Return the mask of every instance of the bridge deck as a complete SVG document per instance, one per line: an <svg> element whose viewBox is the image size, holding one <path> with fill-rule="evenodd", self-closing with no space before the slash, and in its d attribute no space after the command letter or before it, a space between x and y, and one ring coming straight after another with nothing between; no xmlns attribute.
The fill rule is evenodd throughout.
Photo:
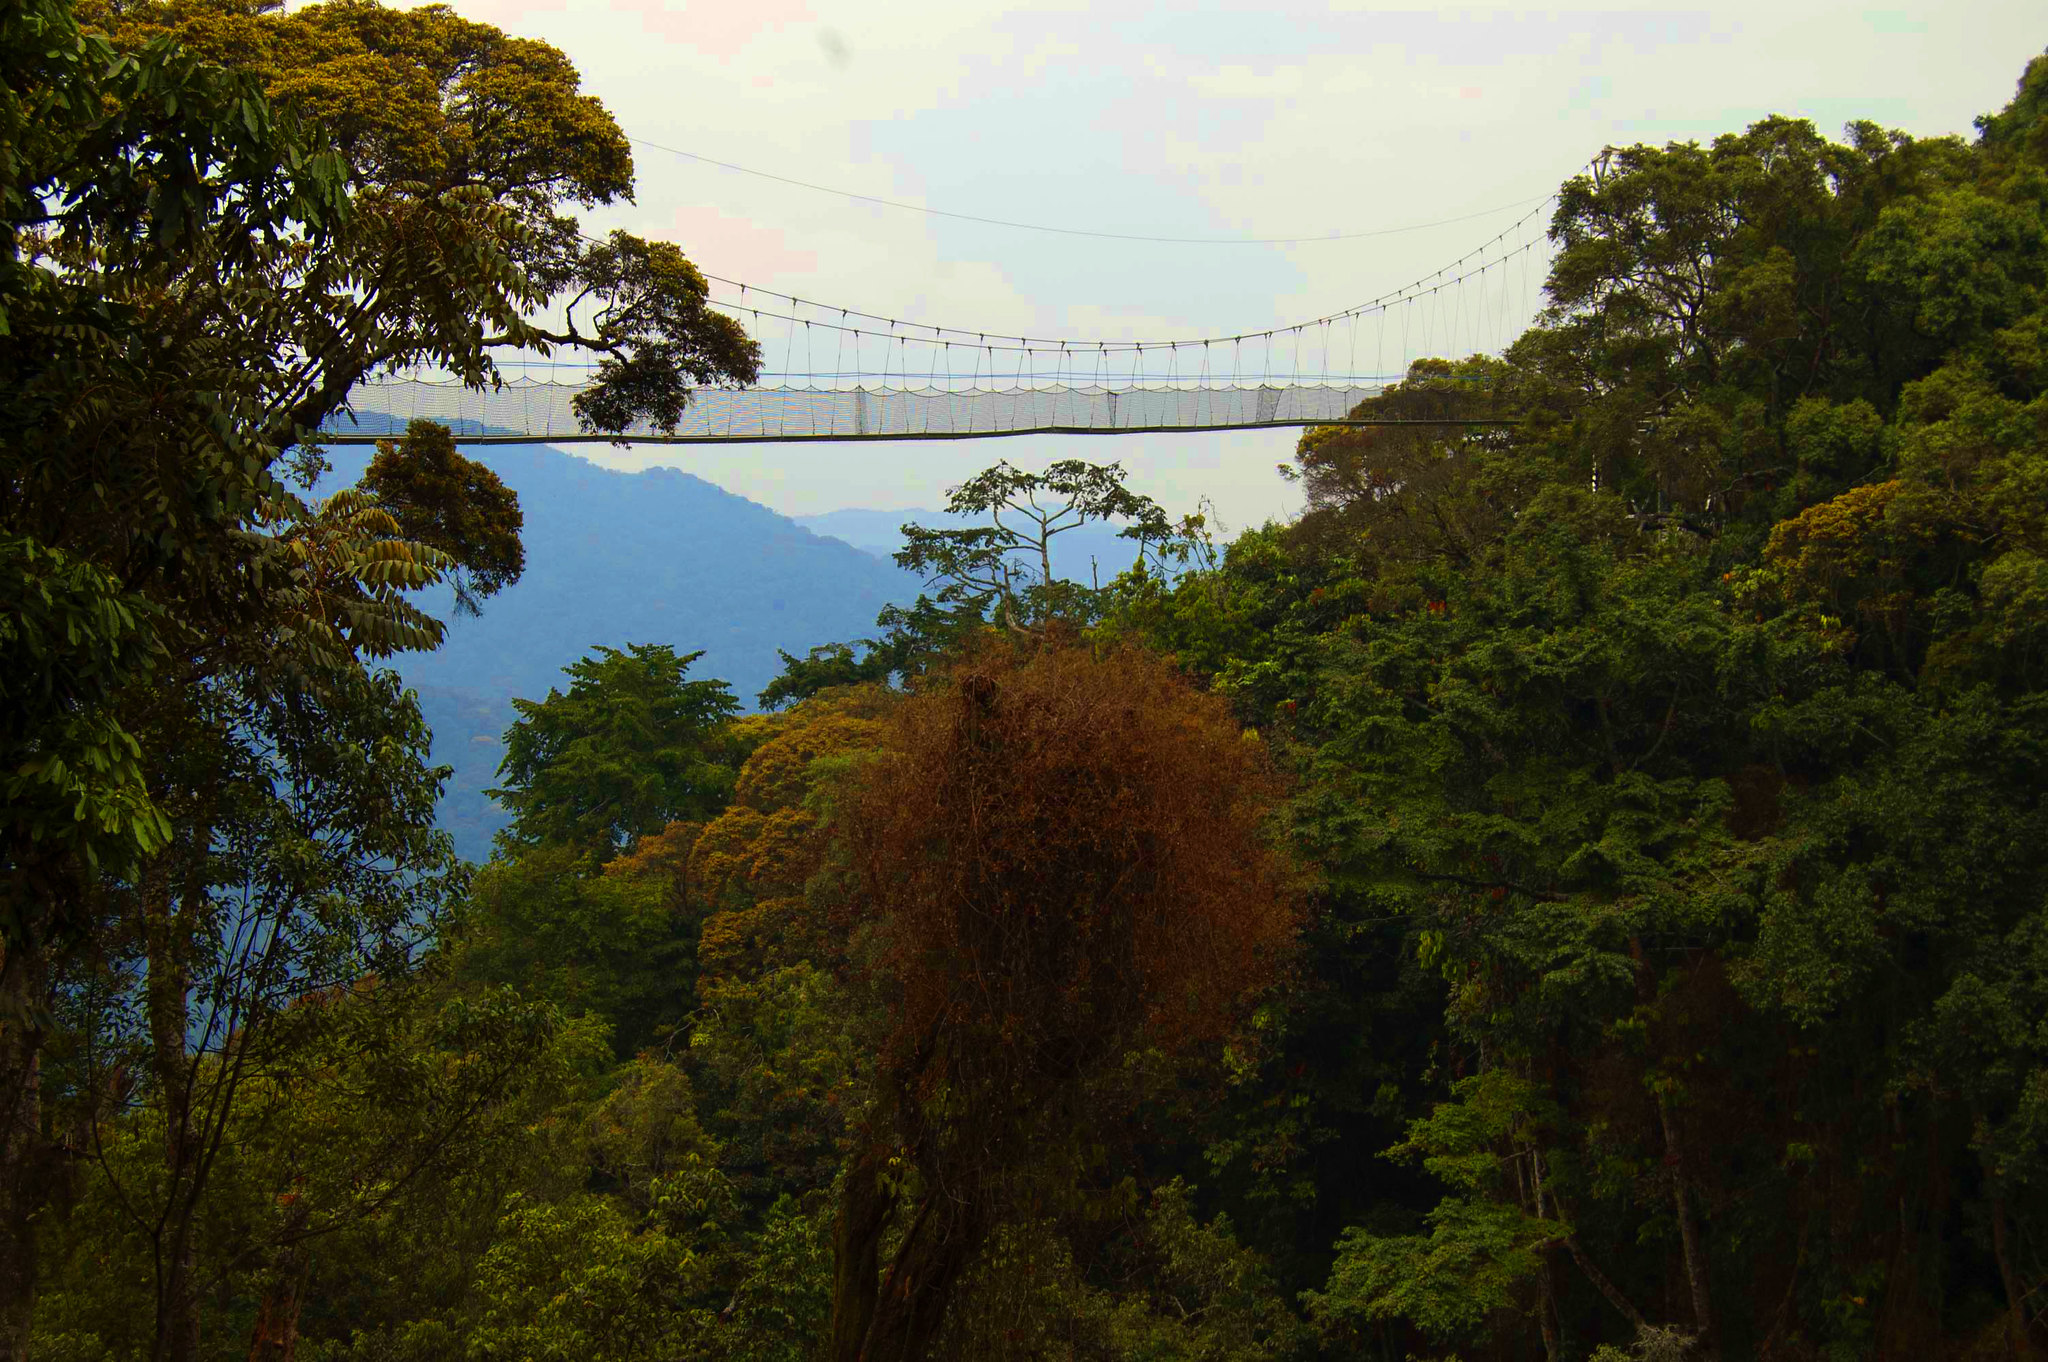
<svg viewBox="0 0 2048 1362"><path fill-rule="evenodd" d="M1030 434L1128 434L1302 426L1343 422L1358 403L1381 392L1380 386L1335 385L1183 386L1107 388L1058 386L1032 389L819 389L807 388L701 389L694 393L676 432L664 434L643 425L615 434L584 431L570 404L583 385L554 382L514 382L482 392L446 382L398 378L362 385L350 396L356 418L338 417L322 435L329 444L362 443L385 437L415 417L441 421L476 443L560 443L606 441L673 443L986 438Z"/></svg>

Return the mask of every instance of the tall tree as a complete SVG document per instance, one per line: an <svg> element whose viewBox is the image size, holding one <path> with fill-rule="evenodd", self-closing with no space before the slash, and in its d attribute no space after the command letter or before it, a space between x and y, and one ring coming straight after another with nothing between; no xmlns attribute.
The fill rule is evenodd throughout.
<svg viewBox="0 0 2048 1362"><path fill-rule="evenodd" d="M169 36L115 14L116 40L81 34L67 9L9 10L8 205L6 462L8 599L25 607L13 639L42 656L49 680L9 737L10 932L6 959L8 1110L5 1229L19 1241L42 1188L36 1066L53 954L123 916L92 904L102 870L122 895L155 877L150 979L159 999L159 1099L183 1103L172 1070L186 1067L178 985L215 934L209 902L234 860L214 844L273 815L225 796L221 777L284 763L286 786L331 761L350 774L347 723L326 750L290 724L352 692L359 657L432 644L440 628L401 598L458 560L398 536L390 513L356 496L313 512L272 475L277 453L329 414L359 377L386 362L435 361L482 382L484 337L518 344L522 311L552 295L522 226L471 183L393 189L273 119L255 81L204 65ZM591 295L610 309L603 342L613 363L640 375L611 383L601 398L637 412L680 410L679 371L710 375L718 364L685 347L690 300L643 284L687 270L673 250L614 248ZM486 590L514 569L501 522L485 540L444 495L437 506L392 488L394 509L438 520ZM165 1261L161 1349L189 1347L192 1291L180 1248ZM7 1254L5 1347L17 1348L32 1297L32 1255L23 1241ZM324 871L316 859L280 870L295 888L273 895L270 944L301 945L286 928ZM364 823L311 842L342 856L391 852ZM203 1141L170 1160L196 1199L207 1155ZM371 815L330 780L333 804L305 812L312 821ZM713 321L706 332L714 350L734 335ZM645 366L648 346L674 360ZM153 655L158 686L140 684ZM385 806L404 823L409 799ZM744 367L745 346L720 352Z"/></svg>
<svg viewBox="0 0 2048 1362"><path fill-rule="evenodd" d="M254 82L200 64L167 41L125 54L78 28L67 4L10 5L0 16L0 506L0 585L9 675L0 761L5 911L0 1002L0 1358L22 1357L34 1304L33 1221L58 1172L41 1107L40 1056L47 1037L51 963L92 927L86 896L100 874L132 875L172 834L149 788L149 753L119 707L187 628L237 629L257 611L246 588L253 547L240 536L262 498L281 490L266 471L271 452L257 438L286 360L266 344L290 307L267 289L276 260L316 249L347 221L341 164L272 116Z"/></svg>
<svg viewBox="0 0 2048 1362"><path fill-rule="evenodd" d="M390 672L367 672L362 660L438 644L443 627L405 599L407 593L436 583L456 560L399 535L396 519L356 488L311 508L288 495L262 501L244 547L253 559L240 628L166 632L154 684L120 695L118 713L150 753L145 788L170 825L169 842L130 875L103 876L83 898L95 920L81 965L108 997L101 1035L87 1035L74 1122L87 1129L104 1118L105 1074L127 1068L150 1076L139 1099L162 1121L163 1157L148 1185L120 1195L153 1248L157 1357L192 1357L199 1339L199 1235L243 1084L285 1062L271 1034L299 998L373 974L397 985L434 929L456 877L446 837L431 826L444 771L426 765L427 734L412 700ZM442 536L467 552L463 535Z"/></svg>
<svg viewBox="0 0 2048 1362"><path fill-rule="evenodd" d="M1036 1176L1072 1179L1080 1133L1099 1129L1114 1096L1095 1082L1137 1048L1169 1052L1228 1032L1283 959L1297 924L1287 868L1260 826L1277 793L1261 744L1243 737L1220 701L1200 695L1163 665L1134 652L1039 644L992 645L895 710L884 746L837 812L853 875L854 919L870 937L859 947L887 1017L876 1060L876 1110L842 1177L830 1356L850 1362L926 1357L945 1319L952 1291L991 1233L1017 1212ZM917 1170L915 1189L898 1196L900 1164Z"/></svg>
<svg viewBox="0 0 2048 1362"><path fill-rule="evenodd" d="M1174 524L1152 498L1128 489L1122 466L1064 459L1035 474L1001 461L950 491L946 511L986 522L952 529L903 524L904 547L894 555L897 564L919 575L935 595L921 595L909 606L889 605L877 617L881 637L814 647L804 659L783 652L784 671L760 694L761 705L770 709L835 687L913 677L954 654L962 644L991 624L1014 630L1044 630L1055 618L1071 626L1099 621L1109 597L1100 580L1083 583L1054 576L1051 546L1059 536L1091 524L1124 522L1117 537L1131 541L1129 569L1166 576L1211 556L1205 514L1193 514Z"/></svg>
<svg viewBox="0 0 2048 1362"><path fill-rule="evenodd" d="M258 75L271 98L324 131L347 162L356 209L346 248L301 261L296 285L330 304L292 335L292 389L273 436L279 444L329 418L359 380L387 369L436 364L474 385L496 381L495 354L581 352L599 361L594 383L576 401L577 416L591 430L622 431L640 420L672 432L696 385L753 380L759 351L737 322L707 307L708 284L676 246L615 231L601 241L584 238L573 212L630 198L634 179L629 144L600 100L579 91L580 77L560 50L462 18L441 4L400 11L362 0L285 8L218 0L184 3L99 0L84 11L125 47L171 33L199 57Z"/></svg>
<svg viewBox="0 0 2048 1362"><path fill-rule="evenodd" d="M1957 138L1914 140L1864 121L1850 125L1847 143L1830 142L1805 121L1771 118L1711 143L1613 149L1562 188L1551 231L1560 249L1547 284L1551 306L1511 356L1527 369L1525 412L1552 459L1625 497L1637 513L1673 510L1764 526L1803 502L1840 490L1872 468L1877 451L1851 444L1802 450L1796 417L1830 409L1890 411L1904 383L1933 365L1945 343L1916 324L1910 295L1874 267L1866 245L1885 214L1972 177L1970 154Z"/></svg>
<svg viewBox="0 0 2048 1362"><path fill-rule="evenodd" d="M1133 541L1132 559L1144 563L1147 551L1164 549L1174 532L1158 503L1125 487L1122 467L1064 459L1035 474L1001 462L950 491L946 508L950 514L986 519L987 524L963 529L932 529L912 523L902 526L906 546L894 555L899 565L926 578L941 605L963 607L979 617L993 610L999 618L1019 627L1060 614L1072 615L1088 593L1055 577L1051 565L1052 540L1092 522L1127 521L1119 536Z"/></svg>
<svg viewBox="0 0 2048 1362"><path fill-rule="evenodd" d="M176 753L153 763L151 792L173 821L172 841L132 882L103 887L108 919L97 936L95 959L113 978L104 1050L87 1078L126 1066L149 1076L143 1099L162 1120L165 1151L156 1178L123 1194L153 1246L158 1323L152 1357L187 1362L199 1346L199 1238L245 1085L294 1066L309 1027L284 1024L297 1000L371 976L402 982L439 923L456 872L446 835L432 828L443 771L426 765L426 728L393 673L299 663L309 684L295 686L289 671L215 658L157 710L139 709L150 735Z"/></svg>
<svg viewBox="0 0 2048 1362"><path fill-rule="evenodd" d="M502 840L507 847L563 845L601 865L637 836L658 833L674 820L703 821L721 809L732 788L733 766L719 745L715 729L739 707L723 681L686 681L687 669L702 653L678 654L666 645L628 645L624 651L604 646L563 670L572 678L567 692L552 689L543 700L513 700L518 719L506 734L506 753L498 771L506 787L491 791L513 814Z"/></svg>

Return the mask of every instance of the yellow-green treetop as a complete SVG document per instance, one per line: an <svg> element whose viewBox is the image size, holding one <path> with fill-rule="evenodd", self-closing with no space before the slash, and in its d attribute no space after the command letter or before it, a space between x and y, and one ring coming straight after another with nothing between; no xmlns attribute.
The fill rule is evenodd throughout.
<svg viewBox="0 0 2048 1362"><path fill-rule="evenodd" d="M291 414L308 428L328 416L358 380L382 369L428 362L445 366L475 385L496 380L493 353L580 351L599 359L597 382L577 403L578 415L591 430L620 431L641 420L672 431L696 386L754 380L759 350L736 322L707 308L708 284L677 246L616 232L601 241L584 237L574 212L630 198L634 179L629 142L599 99L581 92L578 72L559 49L463 18L442 5L400 11L365 0L338 0L294 10L243 0L89 0L80 12L122 48L135 48L168 33L201 58L258 76L272 100L315 125L348 160L358 213L347 263L326 286L349 301L298 340L309 356L306 393Z"/></svg>
<svg viewBox="0 0 2048 1362"><path fill-rule="evenodd" d="M580 75L558 48L462 18L445 4L393 10L367 0L339 0L287 12L277 5L220 0L86 0L79 13L125 47L168 32L202 59L256 74L274 104L293 109L322 128L351 163L357 185L415 184L427 192L479 187L516 212L529 230L544 230L560 200L595 206L631 196L633 173L629 143L601 101L580 91Z"/></svg>

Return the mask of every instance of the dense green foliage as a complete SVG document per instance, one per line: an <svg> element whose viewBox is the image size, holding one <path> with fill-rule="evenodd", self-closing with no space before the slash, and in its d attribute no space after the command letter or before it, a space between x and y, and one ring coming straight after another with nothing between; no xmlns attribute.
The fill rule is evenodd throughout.
<svg viewBox="0 0 2048 1362"><path fill-rule="evenodd" d="M539 1058L564 1030L555 1011L510 994L440 998L427 950L465 877L432 817L441 782L415 702L374 661L439 643L443 626L408 598L453 575L472 605L517 574L517 503L424 426L386 450L372 483L313 503L297 495L322 462L302 441L368 370L428 361L483 381L490 347L526 337L525 314L568 286L519 220L474 183L393 181L366 163L334 108L300 89L275 112L259 70L220 64L130 13L95 12L114 32L83 28L69 4L36 2L0 12L0 580L7 679L0 745L0 1358L48 1348L198 1357L206 1306L232 1274L260 1295L254 1334L291 1340L306 1243L388 1215L471 1166L499 1112L549 1071ZM637 377L610 385L615 407L671 410L696 381L751 374L752 353L690 310L692 271L670 247L650 253L657 280L618 265L615 241L599 291L628 314L599 347ZM105 1276L143 1291L106 1312L90 1299L37 1311L51 1261ZM599 185L542 179L504 192L558 228L557 192L596 202ZM530 85L504 105L532 114L527 137L569 114ZM82 1255L44 1241L71 1211L95 1228ZM228 5L211 18L264 24L259 12ZM328 10L374 23L374 6Z"/></svg>
<svg viewBox="0 0 2048 1362"><path fill-rule="evenodd" d="M451 431L432 422L416 419L409 424L403 441L381 441L360 484L394 520L400 534L439 549L461 564L453 575L454 606L472 618L480 614L479 598L492 596L516 582L524 570L523 515L515 495L492 470L457 453Z"/></svg>
<svg viewBox="0 0 2048 1362"><path fill-rule="evenodd" d="M1303 772L1295 832L1329 876L1315 987L1290 1000L1275 1072L1296 1111L1229 1146L1276 1198L1299 1236L1334 1210L1344 1227L1326 1282L1305 1298L1327 1345L1579 1354L1599 1340L1728 1356L1920 1356L2033 1347L2048 1256L2038 1158L2048 1074L2038 1034L2047 836L2037 642L2048 406L2039 342L2048 323L2047 177L2032 128L2048 61L2035 61L2011 110L1985 122L1980 144L1917 143L1858 124L1845 147L1781 120L1699 147L1618 151L1562 193L1549 313L1504 359L1421 365L1379 404L1395 414L1521 412L1512 432L1452 440L1404 431L1314 432L1301 445L1312 513L1234 544L1223 573L1141 601L1130 624L1232 693ZM1382 1146L1388 1172L1302 1179L1317 1143ZM1426 1176L1391 1196L1402 1166Z"/></svg>
<svg viewBox="0 0 2048 1362"><path fill-rule="evenodd" d="M908 531L903 559L937 594L883 620L884 639L795 658L752 717L673 645L595 646L546 697L518 702L498 773L513 823L481 868L451 855L419 706L377 662L444 637L418 593L444 581L472 608L524 569L518 499L432 425L412 428L338 496L299 497L321 462L296 439L305 329L369 257L411 241L401 293L460 260L489 265L356 331L336 367L433 353L474 376L536 298L588 286L615 306L604 412L663 416L698 383L752 363L697 317L688 262L627 238L579 244L556 209L630 187L622 138L557 54L449 15L339 2L283 15L231 5L108 5L109 42L54 3L1 10L0 505L0 872L0 1358L513 1359L1666 1359L2031 1358L2048 1337L2048 57L1971 142L1769 120L1707 145L1616 149L1560 193L1548 311L1504 356L1426 360L1362 410L1403 424L1309 431L1296 452L1308 510L1210 553L1199 520L1174 527L1112 467L992 468L953 499L988 524ZM1132 523L1139 565L1106 583L1057 580L1046 545L1066 513Z"/></svg>
<svg viewBox="0 0 2048 1362"><path fill-rule="evenodd" d="M732 774L713 752L715 726L738 708L722 681L684 681L685 672L700 654L681 656L665 645L630 645L623 651L606 647L566 669L573 682L567 693L553 690L541 701L514 701L519 719L509 732L501 770L507 788L495 792L514 814L504 840L511 846L569 844L601 863L633 838L658 833L672 821L705 819L724 804Z"/></svg>

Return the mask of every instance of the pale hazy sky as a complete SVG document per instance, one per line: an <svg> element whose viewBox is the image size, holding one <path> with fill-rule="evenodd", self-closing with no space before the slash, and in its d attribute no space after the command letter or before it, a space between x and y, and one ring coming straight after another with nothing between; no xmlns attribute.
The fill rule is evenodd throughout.
<svg viewBox="0 0 2048 1362"><path fill-rule="evenodd" d="M1861 117L1921 135L1969 133L1973 116L2002 106L2027 59L2048 45L2048 12L2035 0L1870 9L1782 0L1734 0L1707 11L1619 5L1570 12L1479 6L1387 10L1343 3L1006 5L965 0L453 0L458 12L562 47L631 136L785 176L966 214L1138 235L1273 237L1397 228L1541 198L1608 144L1710 138L1772 113L1811 118L1828 134ZM1282 246L1167 245L1085 239L951 221L781 185L639 147L637 202L589 218L678 242L704 270L840 306L997 332L1086 337L1197 336L1261 329L1347 307L1440 267L1498 231L1519 213L1358 241ZM1292 511L1294 498L1273 470L1292 450L1290 434L1268 432L824 445L577 447L585 455L619 467L676 466L788 513L935 505L948 485L1002 456L1028 466L1063 457L1123 460L1135 485L1179 511L1206 494L1236 527Z"/></svg>

